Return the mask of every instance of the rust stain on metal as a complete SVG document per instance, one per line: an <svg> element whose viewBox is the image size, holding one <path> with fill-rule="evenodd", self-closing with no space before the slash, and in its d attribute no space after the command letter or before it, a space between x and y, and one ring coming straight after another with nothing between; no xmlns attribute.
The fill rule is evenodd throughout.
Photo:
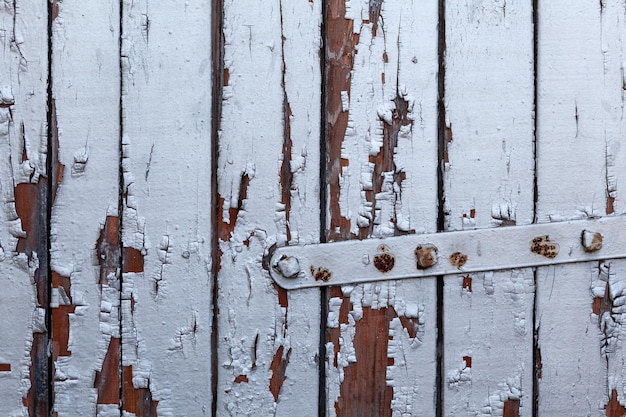
<svg viewBox="0 0 626 417"><path fill-rule="evenodd" d="M332 275L332 274L328 269L321 267L315 268L312 264L310 267L311 276L312 275L316 281L320 281L327 282L331 279Z"/></svg>
<svg viewBox="0 0 626 417"><path fill-rule="evenodd" d="M120 231L119 218L116 216L107 216L103 227L96 243L96 254L98 263L100 267L100 275L99 284L107 284L107 277L111 274L117 274L120 251Z"/></svg>
<svg viewBox="0 0 626 417"><path fill-rule="evenodd" d="M519 417L520 400L518 399L513 399L511 398L504 402L503 417Z"/></svg>
<svg viewBox="0 0 626 417"><path fill-rule="evenodd" d="M235 227L238 214L243 208L243 203L246 198L247 200L247 189L250 182L250 178L247 173L243 172L241 176L239 187L238 201L236 207L229 207L229 222L227 223L222 219L221 214L223 211L225 200L223 197L219 196L218 201L218 212L220 216L218 220L218 237L224 242L229 240Z"/></svg>
<svg viewBox="0 0 626 417"><path fill-rule="evenodd" d="M616 390L612 390L610 399L608 403L604 408L606 412L606 417L622 417L626 416L626 408L619 402L618 398L618 394Z"/></svg>
<svg viewBox="0 0 626 417"><path fill-rule="evenodd" d="M270 371L272 371L272 376L269 385L269 389L273 396L275 401L278 401L279 394L283 384L286 379L285 373L288 365L291 353L291 347L287 352L285 356L283 356L284 350L284 346L281 345L277 350L270 365Z"/></svg>
<svg viewBox="0 0 626 417"><path fill-rule="evenodd" d="M144 271L144 260L141 251L134 248L125 247L123 253L124 253L123 262L123 272L125 273L132 272L139 273Z"/></svg>
<svg viewBox="0 0 626 417"><path fill-rule="evenodd" d="M0 363L0 372L11 372L11 364L5 363Z"/></svg>
<svg viewBox="0 0 626 417"><path fill-rule="evenodd" d="M468 292L472 292L472 277L469 275L467 275L463 277L462 286L462 288L468 291Z"/></svg>
<svg viewBox="0 0 626 417"><path fill-rule="evenodd" d="M157 417L157 411L158 401L152 399L152 395L149 386L149 380L147 388L135 388L132 381L132 366L124 366L123 369L122 402L122 410L133 414L138 417Z"/></svg>
<svg viewBox="0 0 626 417"><path fill-rule="evenodd" d="M342 216L339 203L340 197L340 179L343 167L347 165L348 161L341 158L341 150L348 122L348 111L344 111L342 103L342 91L350 97L352 73L354 62L355 47L358 43L358 37L354 36L353 21L345 18L346 11L345 0L329 0L325 11L327 36L325 53L327 65L326 70L327 85L326 90L326 128L328 140L327 149L327 173L329 192L329 201L330 225L327 235L329 241L351 239L350 226L350 220Z"/></svg>
<svg viewBox="0 0 626 417"><path fill-rule="evenodd" d="M249 381L247 376L242 374L240 374L234 379L234 383L238 384L243 383L248 383Z"/></svg>
<svg viewBox="0 0 626 417"><path fill-rule="evenodd" d="M437 256L438 254L437 249L434 245L430 244L423 244L425 245L420 245L415 249L415 253L417 261L417 269L425 269L429 268L433 266L437 263Z"/></svg>
<svg viewBox="0 0 626 417"><path fill-rule="evenodd" d="M395 259L394 255L389 252L389 248L385 245L380 245L378 249L378 253L374 256L373 263L376 268L381 272L386 273L393 269L395 263Z"/></svg>
<svg viewBox="0 0 626 417"><path fill-rule="evenodd" d="M101 371L96 371L94 386L98 391L97 404L119 404L120 398L120 374L119 370L120 358L120 339L112 337L109 342L108 348L103 362Z"/></svg>
<svg viewBox="0 0 626 417"><path fill-rule="evenodd" d="M463 361L464 361L467 368L471 368L472 366L472 358L469 356L463 356Z"/></svg>
<svg viewBox="0 0 626 417"><path fill-rule="evenodd" d="M559 245L551 241L548 235L540 236L534 238L531 243L530 248L533 253L549 258L554 258L558 255L559 251Z"/></svg>
<svg viewBox="0 0 626 417"><path fill-rule="evenodd" d="M458 268L461 268L467 261L467 255L464 254L460 252L453 252L455 253L451 254L449 258L450 264Z"/></svg>
<svg viewBox="0 0 626 417"><path fill-rule="evenodd" d="M376 196L382 192L386 173L393 172L393 182L400 190L402 182L406 179L406 173L401 169L397 168L394 157L398 142L398 136L402 127L407 126L411 126L412 122L409 117L409 102L397 94L393 101L394 105L394 109L392 113L392 120L390 124L382 120L383 128L383 140L379 152L374 156L370 154L369 161L374 166L372 174L372 189L365 192L365 198L371 205L371 212L375 214L377 203ZM362 239L366 238L372 234L374 226L373 220L368 226L360 228L358 236ZM411 231L403 231L398 228L394 218L390 220L394 223L394 235L403 235L411 233Z"/></svg>
<svg viewBox="0 0 626 417"><path fill-rule="evenodd" d="M581 238L581 242L586 253L587 252L594 252L600 250L602 247L603 241L603 237L601 233L596 233L585 230L582 231Z"/></svg>

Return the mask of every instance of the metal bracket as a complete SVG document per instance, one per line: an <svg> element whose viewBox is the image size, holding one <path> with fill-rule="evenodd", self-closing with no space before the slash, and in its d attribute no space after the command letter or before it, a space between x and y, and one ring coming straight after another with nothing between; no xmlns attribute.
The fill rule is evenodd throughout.
<svg viewBox="0 0 626 417"><path fill-rule="evenodd" d="M530 267L610 259L626 258L626 215L562 222L416 235L409 235L394 237L277 248L271 256L270 275L280 287L287 289L353 284L371 281L392 280Z"/></svg>

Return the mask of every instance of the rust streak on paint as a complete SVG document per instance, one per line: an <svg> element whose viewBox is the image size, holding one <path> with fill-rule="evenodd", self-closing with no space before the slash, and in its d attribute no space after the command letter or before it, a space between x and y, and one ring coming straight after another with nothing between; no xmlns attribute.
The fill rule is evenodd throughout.
<svg viewBox="0 0 626 417"><path fill-rule="evenodd" d="M403 98L396 94L396 98L393 100L394 106L391 123L381 120L383 127L383 138L382 145L378 153L374 156L369 156L369 161L374 167L372 175L372 190L365 191L366 200L372 204L371 213L375 213L377 204L376 198L383 190L385 175L389 173L393 174L393 182L400 190L402 182L406 179L406 173L401 169L397 169L394 159L395 154L398 143L398 136L402 127L406 126L410 126L412 122L409 117L409 103ZM371 235L375 224L371 220L369 226L360 228L359 232L360 238L365 238ZM400 235L409 234L409 231L402 231L398 228L394 217L394 235Z"/></svg>
<svg viewBox="0 0 626 417"><path fill-rule="evenodd" d="M96 371L94 386L98 391L97 404L119 404L120 380L119 364L120 362L120 338L111 338L108 347L103 363L101 371Z"/></svg>
<svg viewBox="0 0 626 417"><path fill-rule="evenodd" d="M123 260L123 272L126 273L132 272L139 273L144 271L144 260L141 251L134 248L125 247L123 253L124 253Z"/></svg>
<svg viewBox="0 0 626 417"><path fill-rule="evenodd" d="M238 214L243 208L243 203L247 198L247 190L251 179L245 171L241 176L239 187L237 206L228 208L229 217L229 221L225 222L221 217L218 220L218 235L221 241L225 242L229 240L235 227ZM225 203L225 199L220 196L218 199L218 213L223 213Z"/></svg>
<svg viewBox="0 0 626 417"><path fill-rule="evenodd" d="M234 383L238 384L241 383L248 383L249 381L247 376L242 374L240 374L235 378Z"/></svg>
<svg viewBox="0 0 626 417"><path fill-rule="evenodd" d="M279 394L283 384L286 379L285 373L288 365L291 353L291 347L287 352L285 356L283 356L284 352L284 346L281 345L277 350L270 365L270 371L272 371L272 376L269 385L269 389L273 396L275 401L278 401Z"/></svg>
<svg viewBox="0 0 626 417"><path fill-rule="evenodd" d="M11 364L4 363L0 363L0 372L11 372Z"/></svg>
<svg viewBox="0 0 626 417"><path fill-rule="evenodd" d="M606 415L608 417L622 417L626 416L626 408L620 403L618 398L618 394L616 390L612 390L610 399L607 405L605 405Z"/></svg>
<svg viewBox="0 0 626 417"><path fill-rule="evenodd" d="M518 399L509 399L504 403L503 416L504 417L519 417L520 400Z"/></svg>
<svg viewBox="0 0 626 417"><path fill-rule="evenodd" d="M96 244L96 252L98 263L100 267L100 275L99 284L107 284L107 277L111 274L117 274L118 265L120 250L119 235L120 231L119 218L116 216L107 216L106 218L104 227L102 228Z"/></svg>
<svg viewBox="0 0 626 417"><path fill-rule="evenodd" d="M327 37L326 60L327 64L326 73L327 78L326 97L326 126L328 142L327 147L327 174L329 190L329 198L330 226L327 237L329 241L338 240L344 240L350 238L350 220L342 216L339 202L340 198L340 180L342 173L342 167L347 167L348 161L341 158L341 149L348 123L348 111L343 109L342 100L342 92L350 98L351 82L351 74L354 63L355 46L358 42L354 35L353 21L345 18L345 0L329 0L326 9L326 25Z"/></svg>
<svg viewBox="0 0 626 417"><path fill-rule="evenodd" d="M357 362L351 363L343 369L344 379L340 387L340 394L335 406L338 416L392 416L391 402L393 398L393 387L387 385L386 374L388 364L389 323L396 315L393 308L372 309L371 307L363 307L363 318L355 323L355 333L353 342Z"/></svg>
<svg viewBox="0 0 626 417"><path fill-rule="evenodd" d="M157 411L158 401L152 399L152 395L149 386L145 388L135 388L132 381L132 366L123 366L123 373L122 406L122 410L126 412L131 413L138 417L157 417Z"/></svg>

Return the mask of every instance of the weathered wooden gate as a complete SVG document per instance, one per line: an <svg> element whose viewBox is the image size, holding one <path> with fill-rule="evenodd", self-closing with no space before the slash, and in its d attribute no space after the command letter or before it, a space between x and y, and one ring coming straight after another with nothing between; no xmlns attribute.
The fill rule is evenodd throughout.
<svg viewBox="0 0 626 417"><path fill-rule="evenodd" d="M626 144L626 0L161 0L1 0L0 5L0 175L2 204L0 230L0 416L243 416L625 416L626 260L612 260L287 291L275 285L269 275L271 251L277 247L380 238L404 235L523 225L625 214ZM311 265L312 273L325 278L324 265ZM348 255L337 251L329 261L338 264Z"/></svg>

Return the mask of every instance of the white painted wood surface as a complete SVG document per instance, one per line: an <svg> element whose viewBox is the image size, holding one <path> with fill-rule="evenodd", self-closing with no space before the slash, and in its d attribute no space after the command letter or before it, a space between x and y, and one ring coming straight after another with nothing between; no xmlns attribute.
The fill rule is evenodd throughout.
<svg viewBox="0 0 626 417"><path fill-rule="evenodd" d="M437 77L437 8L435 3L389 1L377 2L336 0L328 2L326 14L327 50L326 107L329 197L326 229L329 240L376 238L413 233L435 232L437 220ZM330 288L329 292L326 349L326 415L433 415L436 366L436 295L435 278L417 280L391 281ZM375 259L362 259L367 263Z"/></svg>
<svg viewBox="0 0 626 417"><path fill-rule="evenodd" d="M533 219L534 141L534 98L532 2L527 0L513 1L484 2L482 7L462 1L446 1L445 108L445 147L444 164L445 230L459 230L490 227L513 227L531 223ZM444 278L444 333L443 416L531 415L533 394L533 331L534 277L532 268L449 276Z"/></svg>
<svg viewBox="0 0 626 417"><path fill-rule="evenodd" d="M46 87L48 61L47 52L47 21L32 16L46 16L46 1L35 1L23 3L16 0L0 3L0 196L2 206L0 240L0 274L3 292L0 296L0 312L3 318L0 325L0 414L10 416L21 416L24 408L22 398L27 396L30 388L31 350L34 332L45 332L41 306L37 306L36 290L33 284L33 276L38 264L36 255L29 263L26 255L16 252L18 240L25 237L21 221L16 211L14 189L18 184L29 183L36 184L45 173L46 109L47 96ZM24 150L30 162L22 162Z"/></svg>
<svg viewBox="0 0 626 417"><path fill-rule="evenodd" d="M304 244L318 241L319 237L320 86L320 67L319 63L321 2L256 1L244 2L232 0L224 3L224 72L223 106L218 147L218 227L220 260L218 278L218 362L217 415L292 415L317 413L319 332L319 290L310 290L290 294L273 286L264 258L272 245Z"/></svg>
<svg viewBox="0 0 626 417"><path fill-rule="evenodd" d="M538 220L542 221L624 214L623 198L620 193L625 162L621 146L625 129L624 116L624 3L620 1L605 1L597 3L553 1L539 3L538 130ZM623 350L620 340L624 336L622 303L625 274L623 261L608 261L570 266L541 268L537 274L537 323L541 376L538 380L539 394L538 411L540 415L548 415L576 409L579 414L616 416L624 414L623 373Z"/></svg>
<svg viewBox="0 0 626 417"><path fill-rule="evenodd" d="M111 88L119 84L119 26L111 22L111 15L119 15L118 2L104 1L87 6L75 1L56 2L56 11L52 25L52 91L57 128L59 153L58 160L63 166L63 176L52 209L51 229L52 301L52 347L54 363L54 411L60 415L96 415L111 415L117 411L117 397L105 401L96 386L93 375L101 370L113 337L119 339L119 294L116 270L117 256L107 251L97 251L98 241L107 219L116 219L118 212L119 130L119 88Z"/></svg>
<svg viewBox="0 0 626 417"><path fill-rule="evenodd" d="M621 150L624 132L626 7L623 0L588 2L509 0L503 1L285 0L168 1L132 0L95 2L6 0L0 3L0 197L3 207L0 226L0 416L44 416L49 405L57 416L360 415L408 416L523 415L626 415L622 339L625 262L611 261L504 272L444 277L443 299L437 299L437 279L412 279L287 292L274 286L266 269L271 248L341 240L379 239L404 234L518 225L626 213L620 186L626 179L626 158ZM300 266L324 274L323 264Z"/></svg>
<svg viewBox="0 0 626 417"><path fill-rule="evenodd" d="M212 400L210 346L211 322L211 213L209 209L211 190L211 34L209 30L211 19L210 3L205 1L188 1L175 7L165 2L124 1L122 26L123 86L122 104L124 189L122 231L124 266L122 304L122 328L123 410L134 415L174 416L183 414L200 416L210 413ZM129 373L133 381L126 380Z"/></svg>

